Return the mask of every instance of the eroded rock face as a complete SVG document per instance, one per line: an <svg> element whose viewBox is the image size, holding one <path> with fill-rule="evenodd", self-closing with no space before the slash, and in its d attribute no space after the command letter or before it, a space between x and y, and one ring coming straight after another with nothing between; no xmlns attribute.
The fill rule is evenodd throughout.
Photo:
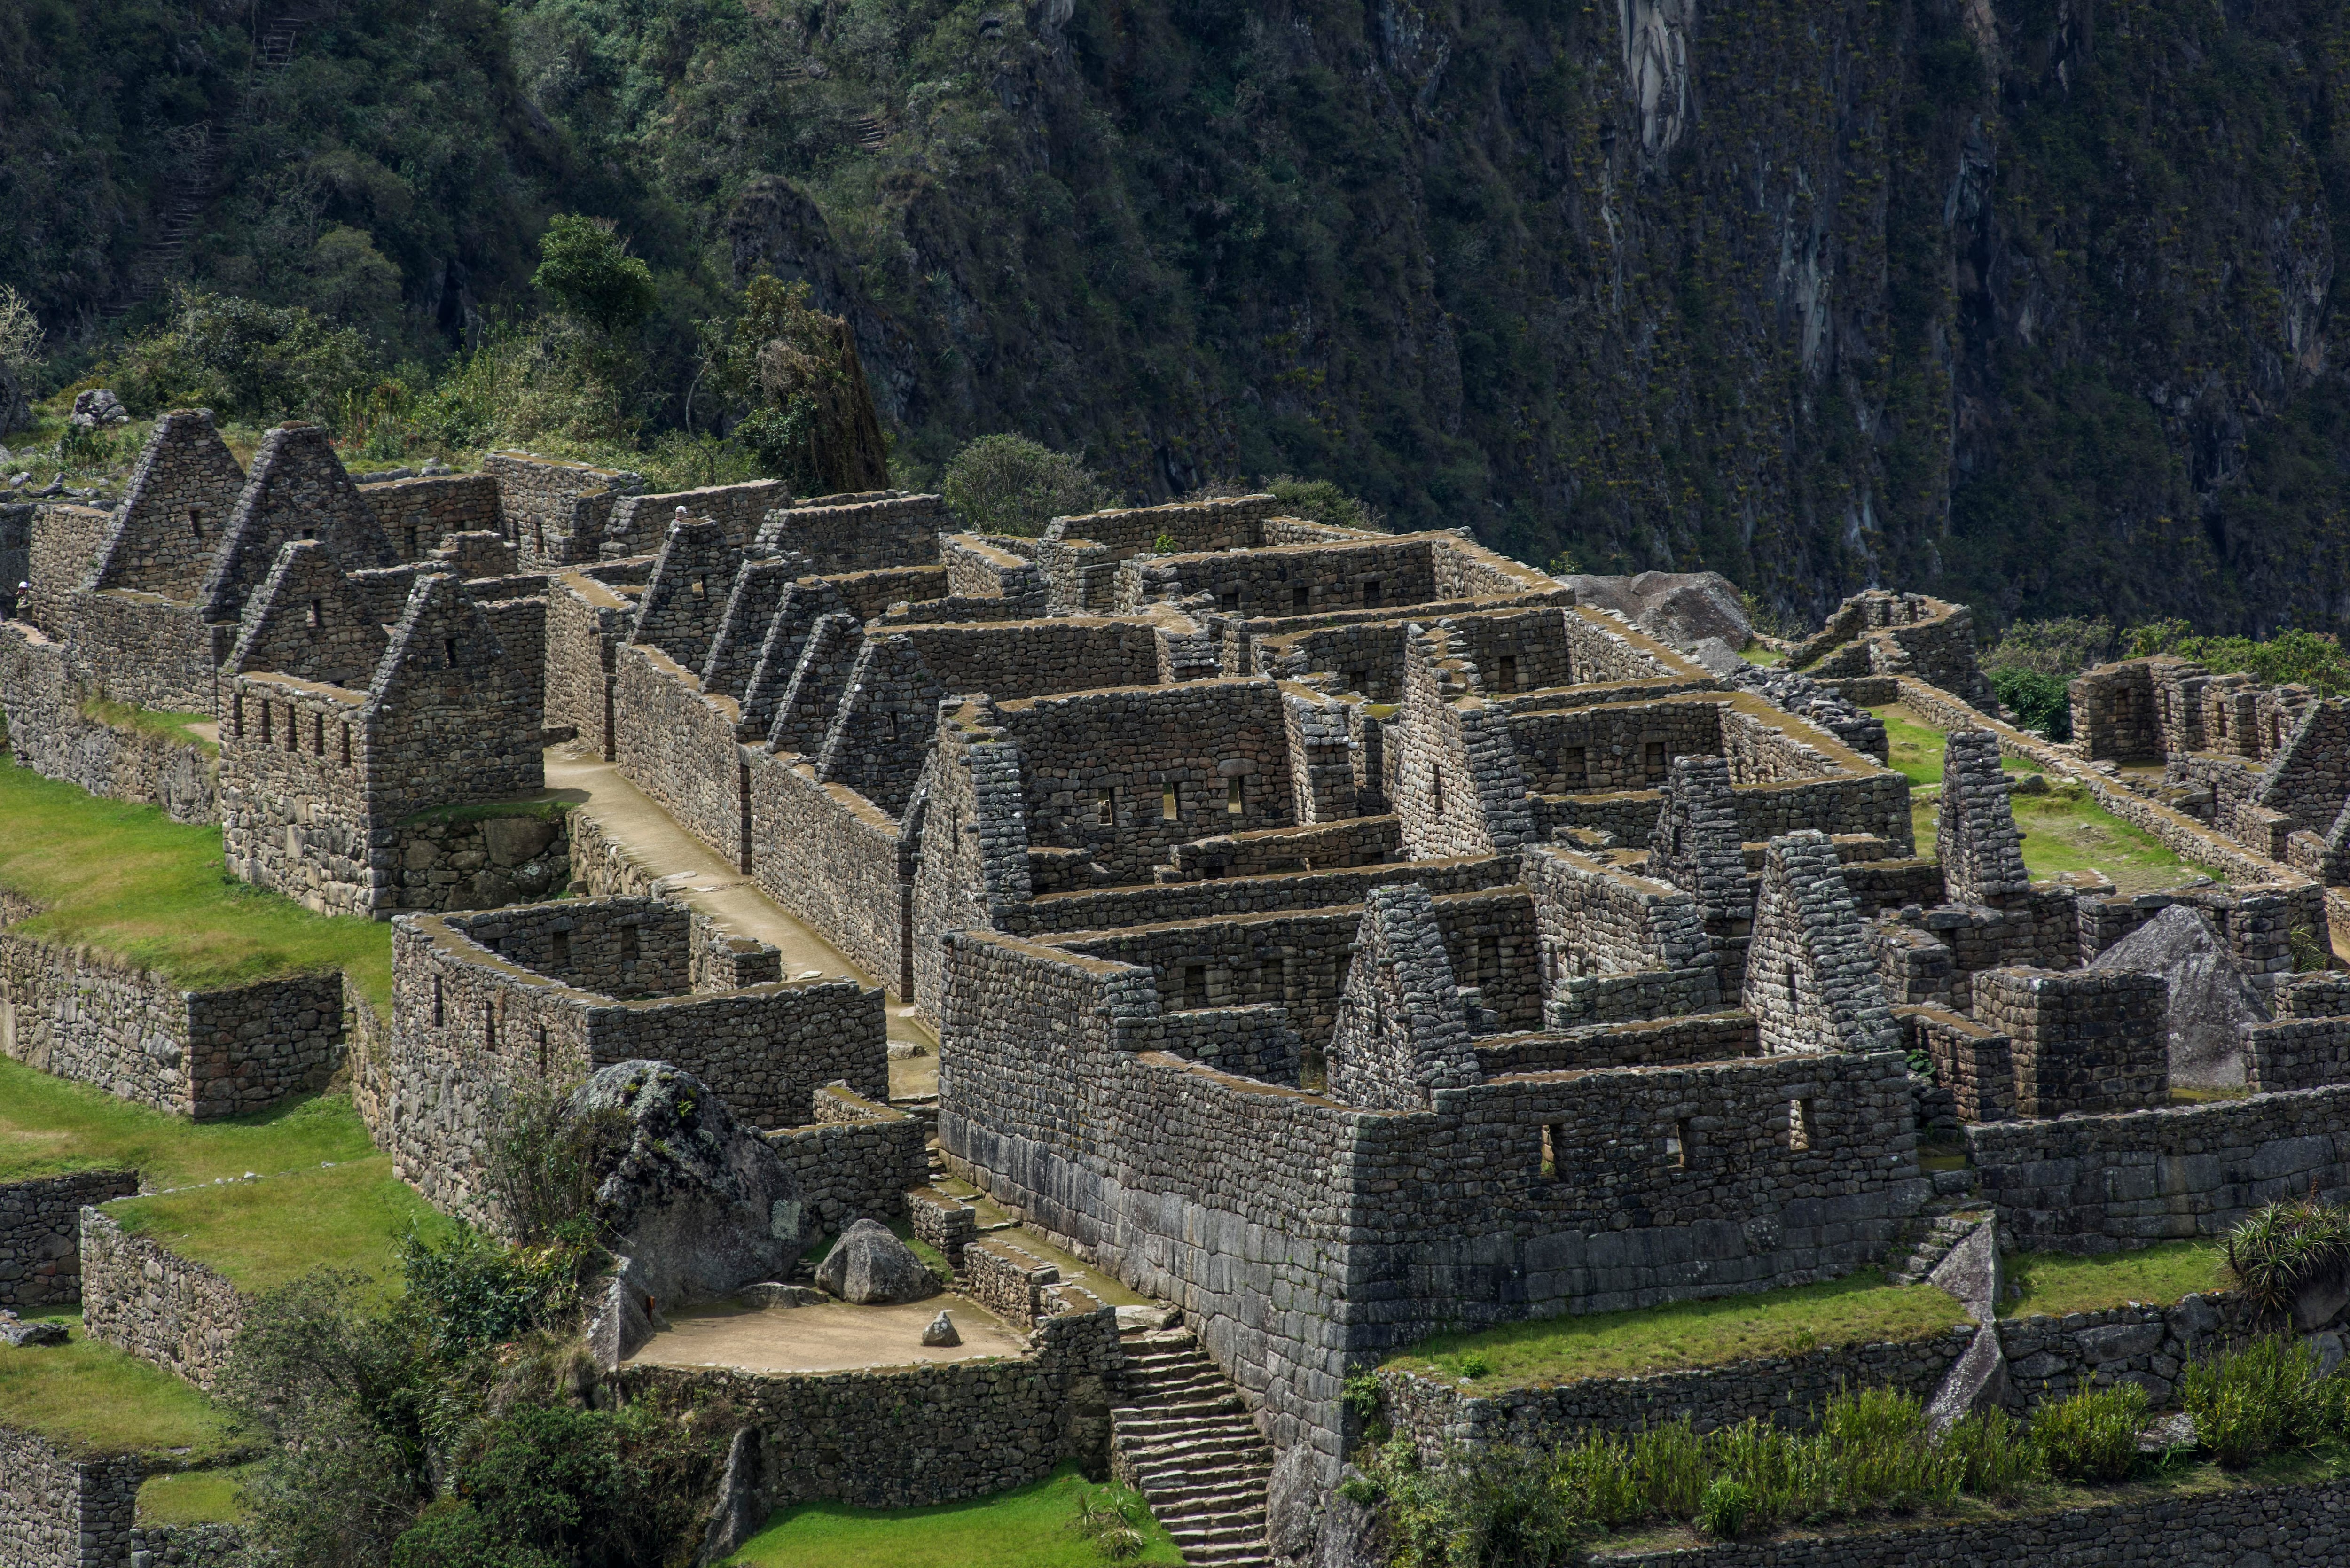
<svg viewBox="0 0 2350 1568"><path fill-rule="evenodd" d="M665 1063L640 1060L617 1064L596 1072L569 1099L569 1114L616 1113L626 1119L625 1142L618 1128L596 1195L597 1219L615 1239L616 1250L635 1260L634 1276L661 1305L724 1297L749 1284L786 1276L808 1241L802 1201L788 1167L764 1140L738 1122L722 1098L691 1075Z"/></svg>
<svg viewBox="0 0 2350 1568"><path fill-rule="evenodd" d="M917 1254L879 1222L863 1218L850 1226L816 1269L816 1282L824 1291L855 1304L897 1303L922 1300L939 1292L939 1282Z"/></svg>
<svg viewBox="0 0 2350 1568"><path fill-rule="evenodd" d="M1576 589L1578 603L1618 611L1651 635L1684 649L1707 638L1718 638L1733 650L1743 648L1752 633L1738 588L1718 572L1678 573L1646 572L1631 576L1577 575L1563 579Z"/></svg>
<svg viewBox="0 0 2350 1568"><path fill-rule="evenodd" d="M2189 905L2178 904L2163 909L2143 926L2107 949L2088 967L2106 971L2161 973L2168 983L2167 1012L2169 1081L2174 1087L2241 1088L2248 1082L2240 1025L2267 1018L2267 1011L2201 913Z"/></svg>

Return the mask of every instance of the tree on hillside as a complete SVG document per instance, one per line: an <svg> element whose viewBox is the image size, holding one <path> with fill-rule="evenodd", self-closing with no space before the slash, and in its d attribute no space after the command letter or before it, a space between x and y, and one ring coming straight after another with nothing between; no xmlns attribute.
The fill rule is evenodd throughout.
<svg viewBox="0 0 2350 1568"><path fill-rule="evenodd" d="M629 255L611 220L560 213L551 219L540 244L542 261L533 278L533 285L546 294L558 311L614 341L640 326L655 306L657 295L650 271L641 259Z"/></svg>
<svg viewBox="0 0 2350 1568"><path fill-rule="evenodd" d="M1084 514L1110 504L1111 498L1099 475L1085 466L1079 454L1056 452L1028 438L1003 433L983 436L964 445L947 465L941 481L941 493L951 514L967 528L984 533L1033 535L1053 518Z"/></svg>
<svg viewBox="0 0 2350 1568"><path fill-rule="evenodd" d="M810 285L762 275L751 280L736 319L702 323L705 361L716 390L733 414L733 435L755 452L765 472L788 481L797 493L811 495L879 490L889 484L888 450L849 327L844 319L815 309L809 303Z"/></svg>
<svg viewBox="0 0 2350 1568"><path fill-rule="evenodd" d="M174 406L209 406L220 418L258 423L299 417L338 428L348 400L375 380L375 360L357 330L332 327L302 306L269 306L246 299L187 287L178 292L175 312L161 328L128 345L116 368L116 390L133 413L146 414Z"/></svg>
<svg viewBox="0 0 2350 1568"><path fill-rule="evenodd" d="M26 385L31 372L42 363L43 329L27 302L11 286L0 285L0 434L30 421Z"/></svg>

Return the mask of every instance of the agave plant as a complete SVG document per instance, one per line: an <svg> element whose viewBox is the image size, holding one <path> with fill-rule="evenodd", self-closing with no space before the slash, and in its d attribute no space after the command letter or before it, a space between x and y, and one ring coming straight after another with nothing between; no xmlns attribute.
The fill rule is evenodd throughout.
<svg viewBox="0 0 2350 1568"><path fill-rule="evenodd" d="M2224 1245L2228 1276L2265 1313L2289 1312L2300 1293L2312 1286L2338 1284L2350 1276L2350 1210L2322 1203L2312 1197L2290 1202L2269 1204L2252 1213L2231 1232Z"/></svg>

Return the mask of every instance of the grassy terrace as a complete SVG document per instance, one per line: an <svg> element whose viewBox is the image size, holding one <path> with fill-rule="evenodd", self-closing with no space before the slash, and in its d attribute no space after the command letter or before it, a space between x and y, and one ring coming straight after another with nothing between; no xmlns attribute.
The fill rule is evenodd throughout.
<svg viewBox="0 0 2350 1568"><path fill-rule="evenodd" d="M0 764L0 886L33 899L43 911L13 929L28 935L94 948L164 974L188 989L225 987L309 971L340 969L388 1016L390 992L390 929L384 922L324 917L226 876L220 828L172 823L159 808L105 800L16 765Z"/></svg>
<svg viewBox="0 0 2350 1568"><path fill-rule="evenodd" d="M1098 1550L1069 1529L1082 1502L1114 1492L1133 1502L1146 1544L1142 1554L1126 1561L1149 1564L1182 1563L1176 1547L1129 1491L1088 1483L1071 1467L1064 1467L1045 1480L1016 1490L963 1502L893 1511L855 1509L829 1501L802 1504L781 1511L728 1563L729 1568L1095 1568L1106 1560Z"/></svg>
<svg viewBox="0 0 2350 1568"><path fill-rule="evenodd" d="M2011 1279L2022 1289L2021 1297L1999 1307L2001 1317L2055 1316L2108 1309L2132 1303L2170 1304L2189 1294L2227 1289L2222 1274L2223 1250L2218 1241L2190 1241L2161 1244L2151 1248L2085 1257L2057 1253L2028 1253L2007 1256L2003 1263Z"/></svg>
<svg viewBox="0 0 2350 1568"><path fill-rule="evenodd" d="M318 1267L357 1272L388 1291L399 1277L399 1243L413 1229L436 1237L452 1225L392 1173L390 1156L372 1155L344 1165L251 1181L241 1180L116 1201L107 1211L127 1232L150 1237L174 1253L211 1266L244 1292L259 1293L283 1285Z"/></svg>
<svg viewBox="0 0 2350 1568"><path fill-rule="evenodd" d="M367 1132L348 1097L329 1096L286 1105L252 1117L197 1124L121 1101L93 1086L62 1080L0 1057L0 1181L14 1181L88 1168L137 1168L149 1189L162 1189L251 1173L269 1175L362 1158L374 1152Z"/></svg>
<svg viewBox="0 0 2350 1568"><path fill-rule="evenodd" d="M246 1516L239 1499L240 1489L255 1467L248 1465L201 1470L166 1472L149 1478L139 1490L136 1515L140 1526L238 1522Z"/></svg>
<svg viewBox="0 0 2350 1568"><path fill-rule="evenodd" d="M2107 877L2125 895L2169 888L2205 876L2222 880L2219 873L2181 857L2152 836L2106 811L2078 785L2052 781L2047 794L2013 794L2011 799L2028 873L2042 881L2069 871L2095 870ZM1891 764L1918 786L1940 784L1945 732L1922 723L1905 708L1891 706L1870 710L1887 723ZM1921 849L1931 845L1939 807L1933 801L1918 801L1914 807L1915 828ZM2039 774L2040 769L2011 756L2002 763L2010 774Z"/></svg>
<svg viewBox="0 0 2350 1568"><path fill-rule="evenodd" d="M1970 1320L1951 1296L1931 1286L1887 1286L1879 1272L1870 1269L1835 1282L1641 1310L1546 1319L1472 1333L1435 1336L1388 1360L1388 1366L1456 1379L1470 1377L1481 1394L1513 1386L1567 1383L1588 1378L1629 1376L1788 1355L1835 1345L1904 1342L1933 1335Z"/></svg>
<svg viewBox="0 0 2350 1568"><path fill-rule="evenodd" d="M78 1314L43 1314L69 1324L71 1343L62 1347L11 1348L0 1344L0 1425L39 1434L62 1449L82 1458L130 1453L172 1454L177 1463L197 1467L230 1456L236 1449L221 1417L203 1393L172 1375L82 1334Z"/></svg>
<svg viewBox="0 0 2350 1568"><path fill-rule="evenodd" d="M198 726L212 726L215 720L209 714L149 710L97 697L88 697L79 704L82 716L117 729L172 742L193 743L209 755L218 756L219 744L200 732Z"/></svg>

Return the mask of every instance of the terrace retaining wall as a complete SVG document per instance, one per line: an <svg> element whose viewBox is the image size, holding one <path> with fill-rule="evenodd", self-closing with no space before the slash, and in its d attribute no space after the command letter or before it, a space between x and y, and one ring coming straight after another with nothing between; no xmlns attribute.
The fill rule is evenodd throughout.
<svg viewBox="0 0 2350 1568"><path fill-rule="evenodd" d="M79 1247L81 1208L139 1191L139 1175L135 1170L104 1169L0 1184L0 1306L25 1312L74 1304L81 1296Z"/></svg>
<svg viewBox="0 0 2350 1568"><path fill-rule="evenodd" d="M149 1238L127 1233L111 1219L93 1208L81 1211L84 1332L209 1390L226 1365L232 1344L243 1326L246 1303L235 1288L213 1269L175 1254Z"/></svg>

